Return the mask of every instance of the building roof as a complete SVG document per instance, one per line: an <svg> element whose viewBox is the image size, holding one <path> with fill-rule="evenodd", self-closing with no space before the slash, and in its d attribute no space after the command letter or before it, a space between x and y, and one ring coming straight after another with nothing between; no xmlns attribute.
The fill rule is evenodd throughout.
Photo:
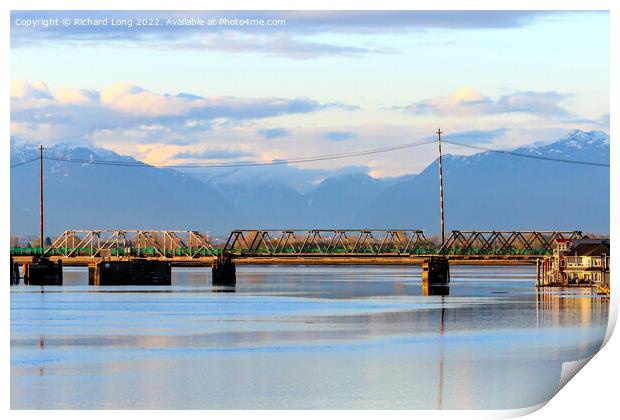
<svg viewBox="0 0 620 420"><path fill-rule="evenodd" d="M608 239L602 240L585 239L583 240L578 240L574 241L571 247L565 251L564 255L568 256L572 255L583 256L599 256L603 254L610 255L610 244Z"/></svg>

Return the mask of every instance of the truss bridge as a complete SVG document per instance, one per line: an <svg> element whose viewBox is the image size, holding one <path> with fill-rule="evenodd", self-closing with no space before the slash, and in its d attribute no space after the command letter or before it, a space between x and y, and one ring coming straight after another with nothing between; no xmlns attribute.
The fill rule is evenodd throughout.
<svg viewBox="0 0 620 420"><path fill-rule="evenodd" d="M439 249L439 254L451 255L543 255L552 253L556 239L580 239L583 234L579 231L469 231L453 230Z"/></svg>
<svg viewBox="0 0 620 420"><path fill-rule="evenodd" d="M252 255L256 256L265 255L273 256L282 255L389 255L434 253L437 248L435 244L427 240L422 230L234 230L230 235L224 247L224 252L231 255Z"/></svg>
<svg viewBox="0 0 620 420"><path fill-rule="evenodd" d="M11 257L17 261L28 261L41 257L53 260L62 260L64 265L86 265L95 260L122 260L131 259L164 260L176 266L210 266L216 261L223 258L242 264L396 264L417 265L432 256L446 257L453 263L480 264L512 264L533 263L537 258L551 254L556 239L577 239L582 237L581 231L471 231L453 230L443 244L436 238L425 236L424 231L417 229L308 229L261 229L235 230L230 233L226 242L214 242L207 233L194 230L67 230L44 248L19 247L11 248Z"/></svg>
<svg viewBox="0 0 620 420"><path fill-rule="evenodd" d="M182 261L195 261L204 260L209 262L222 251L213 247L207 234L192 230L67 230L54 240L51 245L44 248L11 248L12 257L27 256L36 256L62 260L67 265L83 263L93 259L111 258L115 259L130 258L155 259L168 259Z"/></svg>

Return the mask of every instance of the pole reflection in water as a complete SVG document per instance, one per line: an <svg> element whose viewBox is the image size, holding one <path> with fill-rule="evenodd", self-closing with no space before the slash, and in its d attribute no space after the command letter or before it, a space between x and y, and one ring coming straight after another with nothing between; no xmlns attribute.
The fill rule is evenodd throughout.
<svg viewBox="0 0 620 420"><path fill-rule="evenodd" d="M438 394L438 408L439 410L443 409L443 392L444 370L444 346L443 342L444 328L445 306L445 298L446 297L442 296L441 301L440 319L439 342L439 357Z"/></svg>
<svg viewBox="0 0 620 420"><path fill-rule="evenodd" d="M236 286L232 285L233 286L212 286L212 289L211 289L213 293L235 293L236 289Z"/></svg>
<svg viewBox="0 0 620 420"><path fill-rule="evenodd" d="M447 285L430 285L426 283L423 283L422 288L422 292L423 296L448 296L451 288Z"/></svg>

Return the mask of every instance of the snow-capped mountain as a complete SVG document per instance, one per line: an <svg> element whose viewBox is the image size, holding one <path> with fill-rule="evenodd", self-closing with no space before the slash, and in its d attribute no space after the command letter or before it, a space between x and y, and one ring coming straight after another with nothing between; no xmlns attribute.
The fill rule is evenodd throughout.
<svg viewBox="0 0 620 420"><path fill-rule="evenodd" d="M602 233L609 232L610 177L609 167L592 166L529 158L501 153L485 152L466 157L449 155L444 157L444 189L446 229L574 229ZM434 162L415 178L397 184L389 188L356 219L360 225L376 227L399 226L424 229L438 232L438 162ZM533 147L524 147L514 150L515 154L531 155L548 158L609 164L609 137L606 133L595 131L588 132L574 131L566 136L550 144Z"/></svg>

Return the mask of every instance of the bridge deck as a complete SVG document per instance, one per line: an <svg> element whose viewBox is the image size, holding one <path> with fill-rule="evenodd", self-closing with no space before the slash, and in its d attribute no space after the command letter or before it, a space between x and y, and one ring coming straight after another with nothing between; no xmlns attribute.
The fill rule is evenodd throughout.
<svg viewBox="0 0 620 420"><path fill-rule="evenodd" d="M409 265L420 266L424 260L434 255L383 255L379 256L365 255L341 255L337 256L316 254L308 255L274 256L265 255L261 256L251 256L235 255L231 256L235 264L240 265ZM540 255L457 255L448 257L451 265L530 265L535 264L536 259L544 257ZM217 257L211 256L193 258L183 257L150 257L145 259L171 262L172 267L209 267L215 262ZM128 259L123 257L110 257L106 258L83 256L68 257L58 256L51 256L50 260L55 262L61 259L64 266L88 266L89 262L106 260L119 261ZM14 262L21 264L33 262L36 257L30 256L13 256Z"/></svg>

